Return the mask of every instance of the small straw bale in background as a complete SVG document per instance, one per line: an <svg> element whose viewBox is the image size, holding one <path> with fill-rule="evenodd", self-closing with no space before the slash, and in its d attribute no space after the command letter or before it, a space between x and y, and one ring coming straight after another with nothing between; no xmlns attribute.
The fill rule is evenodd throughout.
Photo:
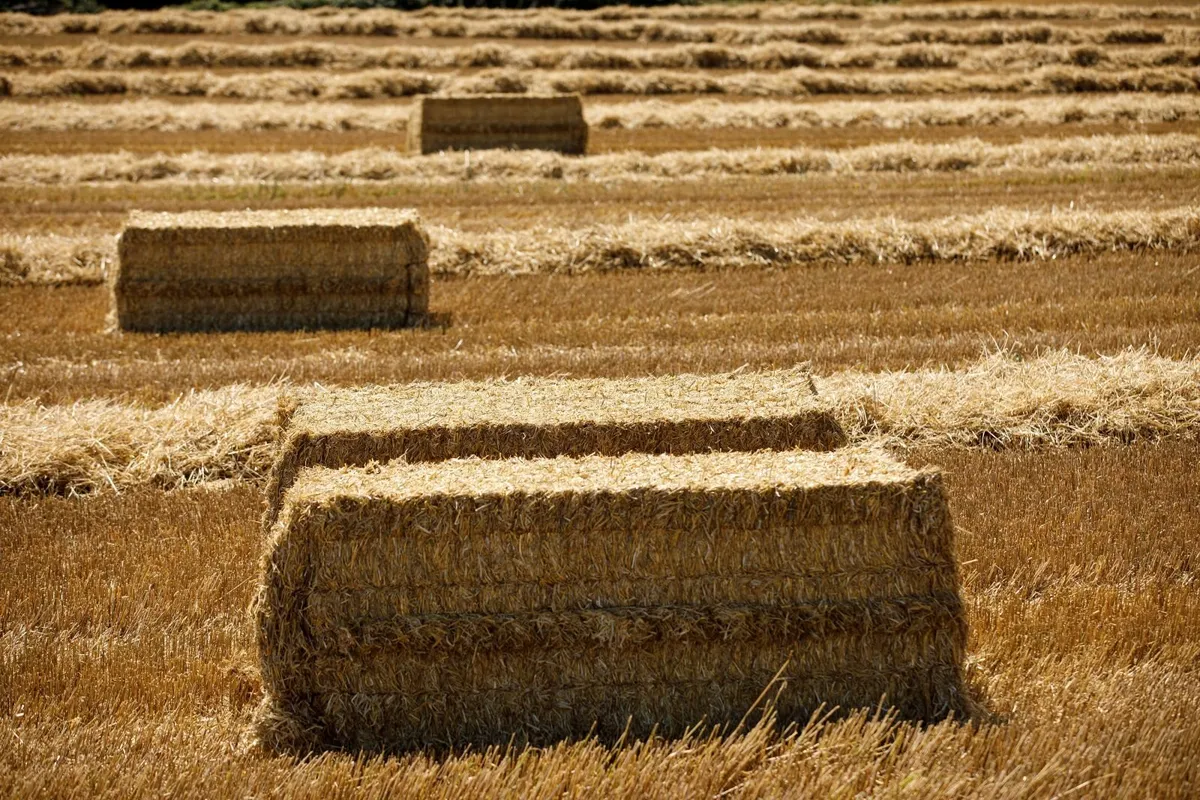
<svg viewBox="0 0 1200 800"><path fill-rule="evenodd" d="M271 211L159 213L133 212L118 242L118 268L113 287L116 326L122 330L139 331L284 330L293 329L399 327L416 322L426 313L428 300L428 239L414 211L369 208L365 209L307 209Z"/></svg>
<svg viewBox="0 0 1200 800"><path fill-rule="evenodd" d="M574 156L586 153L588 133L580 97L576 95L531 96L527 95L476 95L459 97L421 97L414 104L408 123L408 148L410 152L431 153L445 150L494 149L500 148L553 150Z"/></svg>
<svg viewBox="0 0 1200 800"><path fill-rule="evenodd" d="M770 695L781 723L804 722L820 707L893 707L902 718L934 720L968 711L961 670L966 636L949 513L939 473L910 469L879 450L857 447L826 452L778 451L540 459L459 459L443 462L304 471L293 485L268 543L255 607L260 664L266 695L255 720L259 742L268 749L289 751L328 747L377 750L552 741L595 733L603 740L657 733L673 737L698 724L736 725Z"/></svg>
<svg viewBox="0 0 1200 800"><path fill-rule="evenodd" d="M280 447L266 491L265 530L274 523L284 494L302 468L359 466L403 457L413 463L472 456L488 458L576 456L593 454L616 455L633 451L675 454L713 450L833 449L846 441L838 421L817 397L807 365L788 370L710 375L682 375L627 379L554 379L410 384L384 388L312 389L280 401Z"/></svg>

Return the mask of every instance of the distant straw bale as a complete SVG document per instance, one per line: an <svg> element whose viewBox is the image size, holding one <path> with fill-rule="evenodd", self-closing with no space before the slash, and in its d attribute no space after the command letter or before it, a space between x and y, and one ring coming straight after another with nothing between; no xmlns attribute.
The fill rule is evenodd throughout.
<svg viewBox="0 0 1200 800"><path fill-rule="evenodd" d="M633 451L676 454L714 450L830 449L845 442L840 426L816 396L807 367L788 370L709 375L688 375L625 379L560 379L534 378L511 381L417 383L386 388L312 389L280 401L281 445L266 492L265 528L274 523L284 494L302 469L316 465L328 467L356 466L402 458L414 463L472 456L490 458L576 456L592 454L616 455Z"/></svg>
<svg viewBox="0 0 1200 800"><path fill-rule="evenodd" d="M417 99L408 123L408 149L412 152L431 153L443 150L455 150L500 148L549 150L579 156L586 152L588 128L583 116L582 102L578 95L536 97L525 95L488 95L471 97L435 97Z"/></svg>
<svg viewBox="0 0 1200 800"><path fill-rule="evenodd" d="M383 209L304 209L283 211L195 212L176 214L134 212L118 241L119 264L114 282L115 322L120 329L135 331L180 331L398 327L414 322L426 313L428 298L428 240L414 212Z"/></svg>
<svg viewBox="0 0 1200 800"><path fill-rule="evenodd" d="M969 710L960 675L966 635L946 497L938 473L911 470L877 450L853 448L825 453L777 452L456 461L341 470L309 469L293 485L267 548L256 606L260 666L267 696L256 717L259 742L273 751L334 747L379 750L551 741L593 733L602 739L681 734L694 725L734 725L752 712L763 694L774 696L781 722L804 722L820 707L894 707L903 718L934 720Z"/></svg>

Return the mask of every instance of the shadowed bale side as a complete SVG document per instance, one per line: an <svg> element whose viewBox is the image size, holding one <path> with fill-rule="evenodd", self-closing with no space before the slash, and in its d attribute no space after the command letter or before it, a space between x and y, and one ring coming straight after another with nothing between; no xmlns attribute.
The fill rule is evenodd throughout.
<svg viewBox="0 0 1200 800"><path fill-rule="evenodd" d="M432 153L444 150L493 149L499 148L552 150L572 155L583 155L587 150L588 128L583 116L582 102L578 95L545 96L501 95L465 97L423 97L416 101L408 122L408 149L413 152Z"/></svg>
<svg viewBox="0 0 1200 800"><path fill-rule="evenodd" d="M966 633L953 549L953 531L939 474L909 469L876 449L850 448L827 453L775 452L499 460L473 459L361 469L306 469L290 490L267 549L256 607L261 668L267 695L256 719L261 744L279 750L337 747L377 750L549 741L595 733L603 739L659 733L674 737L695 724L735 724L769 687L778 691L776 709L782 722L805 721L822 703L845 708L875 707L883 697L902 717L931 720L968 710L960 679Z"/></svg>
<svg viewBox="0 0 1200 800"><path fill-rule="evenodd" d="M265 531L274 523L284 494L301 469L310 466L343 467L402 458L414 463L473 456L490 458L619 455L626 452L683 453L713 450L830 449L844 443L845 436L827 406L817 399L807 367L788 370L700 376L690 375L626 379L543 379L402 385L388 388L314 389L280 400L281 445L266 490Z"/></svg>
<svg viewBox="0 0 1200 800"><path fill-rule="evenodd" d="M303 209L279 211L156 213L133 212L118 242L119 265L113 287L116 326L125 331L282 330L286 329L399 327L415 322L426 313L428 298L428 240L414 212L386 209Z"/></svg>

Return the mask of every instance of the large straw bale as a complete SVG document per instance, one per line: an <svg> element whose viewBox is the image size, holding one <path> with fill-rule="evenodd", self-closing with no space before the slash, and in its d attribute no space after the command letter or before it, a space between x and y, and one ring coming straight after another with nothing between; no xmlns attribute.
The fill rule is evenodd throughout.
<svg viewBox="0 0 1200 800"><path fill-rule="evenodd" d="M789 370L699 376L686 375L625 379L533 379L443 383L417 383L385 388L313 389L280 402L281 443L267 489L264 529L274 523L284 494L300 470L309 466L357 466L404 457L411 463L474 456L490 458L616 455L628 452L682 453L712 450L829 449L844 443L842 428L816 396L808 369L800 367Z"/></svg>
<svg viewBox="0 0 1200 800"><path fill-rule="evenodd" d="M303 209L274 211L158 213L133 212L118 241L119 264L113 287L116 326L125 330L158 331L253 330L405 326L425 315L428 299L428 240L414 211L386 209Z"/></svg>
<svg viewBox="0 0 1200 800"><path fill-rule="evenodd" d="M551 740L584 735L675 735L696 724L736 724L770 686L782 721L804 721L822 704L844 708L892 705L902 717L931 720L967 710L960 673L966 635L946 499L937 472L911 470L878 450L855 447L822 453L800 451L534 459L456 459L443 463L304 470L290 490L268 545L256 607L258 644L266 697L256 719L261 743L276 750L341 747L385 750Z"/></svg>
<svg viewBox="0 0 1200 800"><path fill-rule="evenodd" d="M408 149L413 152L428 153L447 150L510 148L552 150L579 156L586 152L588 128L583 116L582 103L578 95L531 96L527 95L476 95L459 97L422 97L416 101L408 123Z"/></svg>

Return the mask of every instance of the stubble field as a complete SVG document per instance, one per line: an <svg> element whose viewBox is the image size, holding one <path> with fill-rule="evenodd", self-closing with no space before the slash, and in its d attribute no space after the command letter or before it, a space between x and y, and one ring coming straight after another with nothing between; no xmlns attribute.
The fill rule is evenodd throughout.
<svg viewBox="0 0 1200 800"><path fill-rule="evenodd" d="M0 793L12 797L482 796L780 796L1190 797L1200 792L1200 515L1200 16L1191 5L995 3L969 5L717 5L600 11L237 11L0 18L0 570ZM260 691L247 608L258 568L260 492L271 449L276 398L287 387L528 376L625 376L783 367L806 361L853 439L879 441L914 464L942 466L948 478L970 633L968 675L978 716L922 728L863 711L784 730L770 728L610 747L584 741L537 750L383 756L329 753L302 762L257 752L246 729ZM116 236L128 211L309 207L416 207L433 236L433 325L402 331L117 336L105 330ZM490 152L414 157L402 151L411 98L435 92L535 91L580 91L592 135L586 157Z"/></svg>

